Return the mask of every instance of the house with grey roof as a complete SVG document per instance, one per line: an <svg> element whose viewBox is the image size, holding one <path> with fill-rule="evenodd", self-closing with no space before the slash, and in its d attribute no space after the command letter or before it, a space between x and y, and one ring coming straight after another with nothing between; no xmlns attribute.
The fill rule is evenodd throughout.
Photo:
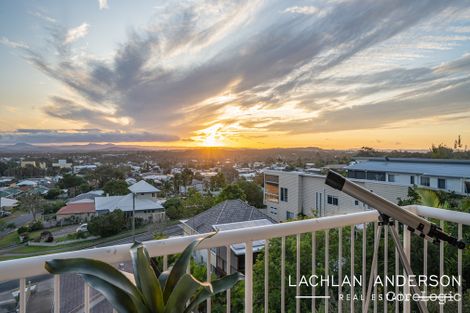
<svg viewBox="0 0 470 313"><path fill-rule="evenodd" d="M277 223L258 209L241 200L226 200L199 214L187 220L181 220L184 235L190 235L208 233L216 231L224 231L241 228L254 227L260 227ZM211 254L210 261L213 268L218 274L227 274L227 247L219 247L211 249ZM245 267L244 261L245 249L244 244L232 244L230 247L230 272L239 271L243 272ZM202 251L197 251L194 256L197 262L202 263L207 263L208 254L206 250ZM263 249L265 242L261 240L253 243L253 250L255 254Z"/></svg>
<svg viewBox="0 0 470 313"><path fill-rule="evenodd" d="M157 194L159 190L143 180L142 180L129 187L130 193L122 196L112 196L94 197L96 213L99 214L104 214L118 209L124 212L127 216L131 217L135 210L135 217L148 221L155 222L159 222L165 220L166 217L163 205L161 201L157 199Z"/></svg>

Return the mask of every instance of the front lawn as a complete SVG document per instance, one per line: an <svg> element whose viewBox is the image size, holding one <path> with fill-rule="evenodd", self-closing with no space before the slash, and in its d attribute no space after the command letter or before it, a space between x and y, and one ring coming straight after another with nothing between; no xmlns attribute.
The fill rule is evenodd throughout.
<svg viewBox="0 0 470 313"><path fill-rule="evenodd" d="M19 237L16 231L13 232L8 234L0 239L0 249L3 249L8 247L13 244L17 244L20 243Z"/></svg>

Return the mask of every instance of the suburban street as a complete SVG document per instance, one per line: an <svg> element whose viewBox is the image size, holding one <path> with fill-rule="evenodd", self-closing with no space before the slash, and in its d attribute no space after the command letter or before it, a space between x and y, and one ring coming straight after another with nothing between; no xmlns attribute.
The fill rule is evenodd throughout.
<svg viewBox="0 0 470 313"><path fill-rule="evenodd" d="M82 279L77 275L67 274L61 276L61 312L81 312L83 308L84 290L84 284ZM28 303L28 312L36 313L51 312L52 307L53 287L52 275L40 275L27 280L33 285L36 285L36 290L30 297ZM11 312L7 307L11 307L13 298L11 293L18 289L19 282L15 280L0 283L0 313L7 312ZM94 313L103 312L113 312L110 304L96 291L92 290L91 297L91 301ZM167 237L182 235L182 229L177 225L170 225L161 231ZM96 247L102 247L121 244L132 243L133 239L130 235L129 237L105 243ZM146 232L136 236L136 241L147 241L152 239L154 235L155 229L151 228ZM71 228L76 228L76 226L69 226L66 231L70 232ZM131 266L125 266L126 269Z"/></svg>
<svg viewBox="0 0 470 313"><path fill-rule="evenodd" d="M33 219L33 217L31 213L24 213L12 219L8 220L8 223L13 223L16 225L16 229L17 228L26 224L32 221ZM14 229L12 230L8 229L0 232L0 237L2 237L13 231L15 231Z"/></svg>

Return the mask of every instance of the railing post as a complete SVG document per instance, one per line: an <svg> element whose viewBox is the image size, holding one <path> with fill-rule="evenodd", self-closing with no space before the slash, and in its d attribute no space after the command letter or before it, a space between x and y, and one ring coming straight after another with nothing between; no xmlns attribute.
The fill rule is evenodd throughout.
<svg viewBox="0 0 470 313"><path fill-rule="evenodd" d="M84 283L84 311L85 313L89 313L90 311L90 288L88 284L86 283Z"/></svg>
<svg viewBox="0 0 470 313"><path fill-rule="evenodd" d="M462 313L462 301L463 303L462 294L462 249L458 249L458 263L457 261L458 270L457 268L459 282L460 282L458 286L458 292L460 296L461 297L459 302L458 303L458 313ZM462 224L458 223L458 239L460 240L464 239L462 237Z"/></svg>
<svg viewBox="0 0 470 313"><path fill-rule="evenodd" d="M355 278L354 280L355 274L355 225L351 225L350 236L350 273L351 271L350 276L351 281L350 292L351 296L350 303L350 313L354 313L355 311L354 301L355 291Z"/></svg>
<svg viewBox="0 0 470 313"><path fill-rule="evenodd" d="M338 294L339 296L342 292L342 286L341 288L342 283L341 283L343 279L342 274L342 228L339 228L338 233L338 241L339 239L338 248ZM342 300L338 295L338 312L341 313L342 311Z"/></svg>
<svg viewBox="0 0 470 313"><path fill-rule="evenodd" d="M296 313L300 313L300 298L297 296L300 296L300 287L299 283L300 279L300 234L297 234L296 237L296 297Z"/></svg>
<svg viewBox="0 0 470 313"><path fill-rule="evenodd" d="M26 279L24 278L20 278L19 283L19 312L21 313L25 313L26 311Z"/></svg>
<svg viewBox="0 0 470 313"><path fill-rule="evenodd" d="M60 275L54 275L54 298L53 303L54 313L60 313Z"/></svg>
<svg viewBox="0 0 470 313"><path fill-rule="evenodd" d="M207 254L206 273L206 278L209 283L211 280L211 248L207 249ZM210 313L211 311L211 298L209 297L206 302L206 304L207 312Z"/></svg>
<svg viewBox="0 0 470 313"><path fill-rule="evenodd" d="M226 248L226 271L227 275L230 275L231 273L231 249L230 245L227 245ZM230 313L231 311L231 289L228 289L226 292L226 313Z"/></svg>
<svg viewBox="0 0 470 313"><path fill-rule="evenodd" d="M264 312L267 313L269 310L269 241L267 238L265 241L265 268L265 275L264 280L265 278L264 285Z"/></svg>
<svg viewBox="0 0 470 313"><path fill-rule="evenodd" d="M252 299L253 293L253 272L252 274L253 266L253 246L251 241L245 243L245 313L252 313L253 309L252 305L253 305Z"/></svg>
<svg viewBox="0 0 470 313"><path fill-rule="evenodd" d="M284 235L281 239L281 307L280 312L283 313L285 312L285 239Z"/></svg>
<svg viewBox="0 0 470 313"><path fill-rule="evenodd" d="M439 246L440 247L439 252L439 277L442 277L444 274L444 242L445 241L441 240ZM444 304L439 302L439 311L440 313L444 313ZM439 289L440 296L444 294L444 289L443 284L440 284ZM443 231L445 231L445 225L443 220L440 221L440 226Z"/></svg>
<svg viewBox="0 0 470 313"><path fill-rule="evenodd" d="M404 225L403 236L403 247L404 251L407 261L411 263L410 257L411 253L411 233L406 225ZM411 305L410 306L410 301L405 300L404 302L403 300L403 312L405 313L409 313ZM410 286L407 282L403 287L403 291L405 295L409 295L410 293ZM406 273L405 269L403 269L403 275L405 275L406 279L406 281L408 281L408 277Z"/></svg>
<svg viewBox="0 0 470 313"><path fill-rule="evenodd" d="M325 230L325 277L328 277L329 275L329 230ZM328 313L329 311L329 297L328 299L329 294L329 290L328 283L326 283L325 286L325 313Z"/></svg>
<svg viewBox="0 0 470 313"><path fill-rule="evenodd" d="M312 249L312 254L311 258L312 258L311 262L312 268L312 275L316 275L316 232L312 232L311 237L312 235L312 243L311 241ZM316 289L315 284L313 284L312 289L312 294L311 309L312 313L315 313L316 311L316 302L315 298L316 294ZM317 282L315 281L314 281L315 283Z"/></svg>

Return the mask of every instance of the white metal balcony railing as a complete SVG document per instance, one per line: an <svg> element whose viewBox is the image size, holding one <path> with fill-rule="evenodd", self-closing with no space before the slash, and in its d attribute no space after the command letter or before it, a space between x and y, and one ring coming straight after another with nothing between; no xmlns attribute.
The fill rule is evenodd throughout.
<svg viewBox="0 0 470 313"><path fill-rule="evenodd" d="M269 240L273 238L281 238L280 291L280 306L275 312L285 312L286 301L295 301L296 312L300 312L300 297L286 299L286 236L296 236L295 270L294 274L298 283L300 277L300 258L311 258L312 274L314 274L318 263L324 261L325 266L324 275L328 276L331 269L329 264L335 264L336 268L337 282L342 280L343 270L349 266L350 274L354 275L356 258L350 258L350 264L329 262L335 260L343 260L343 246L350 245L350 255L355 256L355 251L362 251L362 269L365 274L368 268L366 253L368 244L372 248L373 242L366 241L366 232L362 231L362 247L358 248L355 243L356 225L362 225L364 230L370 222L377 227L378 215L375 210L364 212L305 220L247 229L224 231L200 244L200 250L226 246L236 243L246 243L245 264L244 310L249 313L253 312L253 249L252 242L258 240L266 240L264 258L269 259ZM82 257L96 259L115 264L128 261L130 244L120 245L26 258L0 262L0 282L14 280L19 280L19 313L26 313L27 301L27 281L32 277L45 274L44 262L54 258L65 258ZM470 214L421 206L407 206L408 209L423 217L440 220L442 226L444 221L457 224L458 237L462 239L462 225L470 225ZM144 242L151 256L163 256L164 268L167 267L168 255L179 253L195 238L201 235L191 236ZM312 247L319 247L316 235L324 231L324 260L317 260L316 248L304 254L300 249L301 234L312 233ZM351 300L338 299L337 308L340 313L346 308L346 301L350 312L361 311L361 300L355 302L352 296L361 293L365 294L365 283L362 287L350 287ZM56 274L53 279L53 311L57 313L61 312L61 279ZM264 262L264 309L266 313L269 306L269 262ZM83 294L83 311L87 313L91 311L94 302L89 287L85 284ZM411 249L411 233L403 227L402 236L405 252L409 257ZM338 242L337 251L331 252L329 231L337 228ZM439 243L439 276L444 275L444 250L445 243ZM422 273L414 273L426 275L428 264L428 243L424 240L423 247L423 266ZM326 287L312 287L312 295L329 294L328 288L337 288L340 294L342 287ZM410 302L405 301L394 305L396 312L410 312L411 308ZM388 271L389 256L387 251L389 243L387 238L384 242L383 268ZM457 274L462 276L462 252L460 249L457 253ZM329 300L327 298L320 300L311 300L313 312L317 301L323 301L324 311L329 312ZM227 290L226 301L226 311L231 312L231 293ZM351 230L350 238L343 238L343 230L349 226ZM395 275L399 274L398 258L395 254ZM457 303L458 312L462 312L463 304L462 300ZM227 257L226 267L231 268L230 257ZM439 312L444 312L445 303L439 306ZM207 312L211 311L210 299L207 303ZM207 261L207 268L211 270L210 256ZM297 283L295 295L299 295L300 288ZM373 300L374 312L377 312L377 303ZM403 293L409 291L409 286L404 286ZM385 301L384 312L388 312L388 305ZM462 286L459 284L457 292L462 293ZM444 287L439 287L442 293ZM231 249L226 249L229 254ZM421 291L427 292L426 288Z"/></svg>

